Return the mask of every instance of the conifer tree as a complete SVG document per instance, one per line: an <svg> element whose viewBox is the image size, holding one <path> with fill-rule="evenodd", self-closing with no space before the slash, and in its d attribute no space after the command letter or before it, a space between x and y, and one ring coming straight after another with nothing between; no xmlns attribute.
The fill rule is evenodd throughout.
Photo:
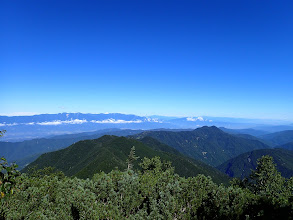
<svg viewBox="0 0 293 220"><path fill-rule="evenodd" d="M271 194L269 195L278 194L282 192L285 181L285 178L282 177L280 172L277 171L276 165L273 161L273 157L266 155L258 159L257 164L258 164L256 170L252 172L251 177L251 178L254 182L253 189L258 193Z"/></svg>
<svg viewBox="0 0 293 220"><path fill-rule="evenodd" d="M128 154L127 165L127 170L131 170L133 169L133 165L134 161L137 161L135 160L139 159L139 157L135 155L135 147L134 145L131 149L129 156Z"/></svg>

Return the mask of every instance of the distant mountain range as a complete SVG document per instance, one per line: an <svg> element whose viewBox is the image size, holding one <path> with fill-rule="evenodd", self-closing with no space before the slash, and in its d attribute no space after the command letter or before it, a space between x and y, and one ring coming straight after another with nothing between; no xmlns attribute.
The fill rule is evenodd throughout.
<svg viewBox="0 0 293 220"><path fill-rule="evenodd" d="M61 149L69 146L72 144L81 140L85 140L96 139L102 136L107 135L126 136L136 134L142 132L141 130L133 130L125 129L127 130L115 129L108 129L106 130L101 130L94 132L86 132L77 134L73 134L54 136L49 138L45 138L29 140L24 141L20 142L0 142L0 156L4 156L9 162L16 162L21 168L33 161L43 153L49 152Z"/></svg>
<svg viewBox="0 0 293 220"><path fill-rule="evenodd" d="M292 150L293 150L293 142L290 142L283 145L278 146L283 149Z"/></svg>
<svg viewBox="0 0 293 220"><path fill-rule="evenodd" d="M20 141L37 138L60 135L95 131L100 130L117 128L126 129L143 129L166 128L172 128L172 126L168 125L157 119L146 117L142 117L134 115L128 115L115 113L113 114L93 114L71 113L62 113L58 114L46 114L30 116L16 116L10 117L4 116L0 116L0 129L4 129L7 130L6 134L2 139L2 141Z"/></svg>
<svg viewBox="0 0 293 220"><path fill-rule="evenodd" d="M246 134L251 135L257 137L257 136L269 134L271 132L266 131L258 130L250 128L251 129L229 129L224 127L220 127L221 130L227 133L234 134Z"/></svg>
<svg viewBox="0 0 293 220"><path fill-rule="evenodd" d="M205 126L191 131L172 132L168 131L147 131L134 135L133 137L139 140L143 138L148 136L156 139L163 143L168 145L174 148L185 155L195 159L199 160L208 164L212 166L217 166L229 159L230 159L242 153L257 149L261 149L270 148L269 146L257 140L253 140L235 136L224 132L218 128L214 126L210 127Z"/></svg>
<svg viewBox="0 0 293 220"><path fill-rule="evenodd" d="M31 168L35 167L39 168L43 168L48 166L52 166L62 171L67 175L72 176L76 176L82 178L87 178L100 171L109 172L115 168L115 167L121 170L125 170L127 168L126 161L132 147L135 146L135 154L141 158L134 165L134 169L139 169L138 164L142 158L147 157L151 158L157 156L166 161L171 161L173 166L175 167L175 172L182 176L194 176L198 174L203 174L212 177L217 183L227 183L228 177L216 169L203 163L184 156L174 149L150 137L145 137L139 141L137 140L124 137L111 136L107 135L95 140L87 140L78 142L65 149L41 155L37 160L32 163L23 170L25 172Z"/></svg>
<svg viewBox="0 0 293 220"><path fill-rule="evenodd" d="M290 175L290 165L288 166L291 154L288 150L293 150L293 130L288 130L272 133L266 130L259 130L250 128L234 129L222 127L218 128L214 126L202 126L205 124L211 124L215 122L211 119L200 117L186 118L160 117L154 118L120 114L72 114L66 113L62 114L13 117L0 116L0 130L6 129L7 133L0 140L0 156L5 156L9 162L16 161L21 169L38 158L44 153L50 152L66 148L71 145L84 140L93 140L101 137L105 135L128 136L127 140L133 139L150 147L154 150L164 151L165 147L168 153L175 154L179 152L187 158L194 164L199 163L217 167L222 171L232 176L237 176L241 177L247 175L254 167L257 159L262 154L267 153L277 158L278 161L286 161L283 163L279 162L278 166L285 175ZM32 140L27 140L15 142L8 142L8 140L16 140L22 135L28 134L24 137ZM46 138L39 138L31 139L35 136L41 136L46 134ZM251 162L249 162L245 153L249 153ZM146 126L154 128L150 130L145 130ZM101 127L94 131L96 125ZM282 149L271 149L277 147ZM190 171L186 171L185 176ZM182 126L185 122L186 127ZM107 127L104 129L99 129L103 127ZM134 129L135 127L143 129ZM175 165L176 161L172 160Z"/></svg>
<svg viewBox="0 0 293 220"><path fill-rule="evenodd" d="M249 152L244 153L240 155L225 162L217 167L221 171L225 173L231 177L237 177L242 179L249 176L251 174L251 170L255 169L257 165L257 159L265 155L269 155L273 157L274 161L277 165L277 169L281 172L282 176L289 178L293 176L293 151L284 149L263 149L259 150L256 150Z"/></svg>
<svg viewBox="0 0 293 220"><path fill-rule="evenodd" d="M265 140L269 141L275 145L275 146L282 145L287 144L285 143L293 142L293 130L287 130L285 131L277 132L260 136L259 137Z"/></svg>
<svg viewBox="0 0 293 220"><path fill-rule="evenodd" d="M65 113L60 113L58 114L45 114L30 116L0 116L0 129L4 129L8 131L1 141L20 141L51 136L54 135L69 134L94 131L98 130L114 128L139 130L160 129L194 129L203 126L214 126L230 128L245 128L260 127L263 129L256 129L266 132L271 129L275 129L269 124L284 125L289 130L293 130L293 126L289 124L285 125L288 122L280 121L269 121L265 120L233 118L199 116L193 117L178 117L152 116L146 117L127 114L114 113L104 114Z"/></svg>

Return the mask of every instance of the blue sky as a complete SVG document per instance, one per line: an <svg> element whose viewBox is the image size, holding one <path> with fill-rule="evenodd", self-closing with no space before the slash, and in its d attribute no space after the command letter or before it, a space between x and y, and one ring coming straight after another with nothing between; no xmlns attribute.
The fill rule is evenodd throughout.
<svg viewBox="0 0 293 220"><path fill-rule="evenodd" d="M114 112L131 113L141 115L160 115L193 116L197 115L284 119L293 120L293 1L287 1L169 1L152 0L138 1L102 0L98 1L54 0L33 0L19 1L1 1L0 14L0 47L0 85L1 89L0 114L14 114L18 112L52 113L63 112L83 112L87 113Z"/></svg>

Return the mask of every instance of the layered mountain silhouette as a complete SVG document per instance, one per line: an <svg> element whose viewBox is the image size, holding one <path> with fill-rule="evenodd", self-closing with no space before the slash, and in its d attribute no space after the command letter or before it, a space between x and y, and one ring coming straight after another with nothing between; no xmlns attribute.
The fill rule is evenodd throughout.
<svg viewBox="0 0 293 220"><path fill-rule="evenodd" d="M279 146L279 148L290 150L293 150L293 142L289 142L289 143L282 145Z"/></svg>
<svg viewBox="0 0 293 220"><path fill-rule="evenodd" d="M261 138L268 141L272 142L275 146L282 145L291 142L293 142L293 130L285 130L287 131L282 131L268 134L260 136L260 138Z"/></svg>
<svg viewBox="0 0 293 220"><path fill-rule="evenodd" d="M227 133L234 134L244 134L251 135L256 137L262 135L269 134L270 132L260 130L252 129L253 128L247 129L230 129L223 127L219 127L219 129L220 129Z"/></svg>
<svg viewBox="0 0 293 220"><path fill-rule="evenodd" d="M225 162L217 167L217 168L231 177L237 177L241 179L249 176L252 170L256 169L257 163L257 159L265 155L269 155L273 157L274 161L277 165L277 169L281 172L282 176L289 178L293 176L293 151L288 150L284 149L260 149L262 150L257 150L245 153L242 154Z"/></svg>
<svg viewBox="0 0 293 220"><path fill-rule="evenodd" d="M106 130L101 130L93 132L87 132L76 134L71 134L55 136L49 138L45 138L29 140L24 141L20 142L0 142L0 156L4 156L9 162L16 162L21 167L35 160L39 156L43 153L49 152L61 149L69 146L72 144L81 140L92 139L96 139L104 135L108 135L125 136L134 134L142 132L139 130L131 130L127 129L123 130L117 129L104 129Z"/></svg>
<svg viewBox="0 0 293 220"><path fill-rule="evenodd" d="M229 134L224 132L218 128L214 126L210 127L205 126L191 131L172 132L168 131L148 131L138 134L137 134L132 137L140 140L148 136L158 140L163 143L168 145L174 148L183 154L206 163L212 166L217 166L228 160L245 152L251 151L257 149L261 149L270 148L269 146L257 140L249 139Z"/></svg>
<svg viewBox="0 0 293 220"><path fill-rule="evenodd" d="M101 171L108 172L116 168L124 171L127 167L126 161L132 147L134 146L136 154L140 159L134 163L134 169L139 169L138 165L142 158L146 157L150 158L158 156L165 161L171 161L173 166L175 167L175 172L182 176L194 176L198 174L203 174L212 177L215 182L228 182L227 176L216 169L201 162L187 157L183 155L173 148L161 143L158 141L150 137L144 137L139 141L131 138L112 136L107 135L97 139L80 141L64 149L53 152L43 154L35 161L26 167L23 171L25 172L33 167L42 168L50 166L54 167L62 171L69 176L76 176L82 178L87 178L92 176L96 173Z"/></svg>
<svg viewBox="0 0 293 220"><path fill-rule="evenodd" d="M283 121L275 120L245 119L238 118L216 117L201 116L185 117L150 116L140 116L131 114L111 113L90 114L88 113L65 113L51 114L44 114L28 116L0 116L0 126L8 132L2 137L2 141L9 141L13 142L41 138L46 138L53 135L59 135L73 133L89 132L97 130L117 128L122 129L133 129L137 130L141 129L145 130L154 129L194 129L203 126L213 126L237 129L233 131L226 130L226 132L234 132L254 135L262 135L267 133L285 130L293 130L292 125L282 125ZM270 123L281 125L283 126L275 126L271 127Z"/></svg>

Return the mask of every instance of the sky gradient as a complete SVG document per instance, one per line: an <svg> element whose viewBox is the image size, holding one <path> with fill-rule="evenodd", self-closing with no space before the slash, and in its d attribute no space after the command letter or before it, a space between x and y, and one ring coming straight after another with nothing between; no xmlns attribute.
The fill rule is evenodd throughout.
<svg viewBox="0 0 293 220"><path fill-rule="evenodd" d="M162 1L158 0L136 1L103 0L97 1L56 0L15 1L2 1L0 9L0 85L1 89L0 114L33 113L82 112L87 113L117 112L141 115L196 116L201 115L235 117L284 119L293 120L293 1Z"/></svg>

